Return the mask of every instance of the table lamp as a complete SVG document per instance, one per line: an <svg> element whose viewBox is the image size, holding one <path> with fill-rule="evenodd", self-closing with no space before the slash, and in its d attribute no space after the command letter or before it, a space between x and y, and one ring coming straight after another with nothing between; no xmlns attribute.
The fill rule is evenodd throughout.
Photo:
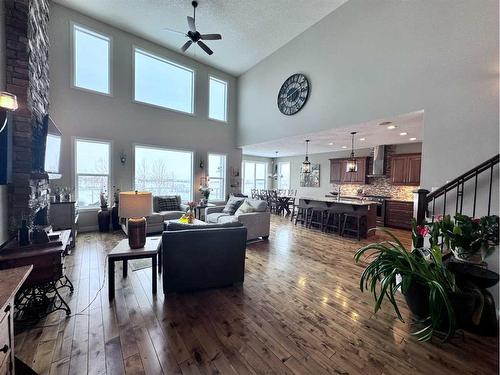
<svg viewBox="0 0 500 375"><path fill-rule="evenodd" d="M128 236L130 248L135 249L144 247L146 240L146 220L145 216L150 216L152 213L152 193L148 192L140 192L136 191L134 192L120 192L119 197L119 217L128 219Z"/></svg>

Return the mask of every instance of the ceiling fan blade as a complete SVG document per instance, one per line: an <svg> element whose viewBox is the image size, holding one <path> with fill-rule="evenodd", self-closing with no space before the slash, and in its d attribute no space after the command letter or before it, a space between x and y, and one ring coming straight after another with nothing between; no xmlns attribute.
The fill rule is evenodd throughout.
<svg viewBox="0 0 500 375"><path fill-rule="evenodd" d="M187 16L188 28L189 26L190 31L195 32L196 32L196 30L195 21L193 17L189 16Z"/></svg>
<svg viewBox="0 0 500 375"><path fill-rule="evenodd" d="M173 29L168 28L164 28L161 30L171 32L171 33L175 33L181 35L186 36L186 33L185 32L181 32Z"/></svg>
<svg viewBox="0 0 500 375"><path fill-rule="evenodd" d="M184 52L191 46L192 42L193 41L189 40L181 47L182 52Z"/></svg>
<svg viewBox="0 0 500 375"><path fill-rule="evenodd" d="M223 37L219 34L203 34L199 37L203 40L221 40L222 38Z"/></svg>
<svg viewBox="0 0 500 375"><path fill-rule="evenodd" d="M213 52L206 44L201 41L198 41L198 45L209 55L212 55L213 53Z"/></svg>

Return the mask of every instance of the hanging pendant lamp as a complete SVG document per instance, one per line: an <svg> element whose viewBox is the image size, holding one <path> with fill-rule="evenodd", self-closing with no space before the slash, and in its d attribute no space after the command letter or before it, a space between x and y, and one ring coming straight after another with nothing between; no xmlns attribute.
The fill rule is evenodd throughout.
<svg viewBox="0 0 500 375"><path fill-rule="evenodd" d="M278 179L278 164L277 160L279 151L275 151L276 156L275 157L272 161L272 166L271 171L272 169L272 174L269 174L268 178L272 178L276 180Z"/></svg>
<svg viewBox="0 0 500 375"><path fill-rule="evenodd" d="M311 140L306 140L306 148L305 159L303 163L302 164L302 173L308 174L311 173L311 163L309 162L308 155L308 145L310 141Z"/></svg>
<svg viewBox="0 0 500 375"><path fill-rule="evenodd" d="M357 161L355 157L354 150L354 137L357 132L351 132L352 139L351 146L351 153L350 157L347 162L346 171L347 172L353 173L357 172Z"/></svg>

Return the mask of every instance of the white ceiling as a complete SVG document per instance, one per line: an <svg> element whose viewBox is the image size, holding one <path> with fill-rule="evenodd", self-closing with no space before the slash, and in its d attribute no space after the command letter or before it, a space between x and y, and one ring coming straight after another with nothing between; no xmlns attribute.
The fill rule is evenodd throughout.
<svg viewBox="0 0 500 375"><path fill-rule="evenodd" d="M242 147L243 154L248 155L268 157L275 157L278 150L278 156L288 156L303 155L305 151L305 140L310 139L309 150L310 154L347 150L351 150L351 137L350 132L356 131L354 149L368 148L380 145L401 144L415 142L422 142L423 138L423 110L398 116L392 118L375 120L345 128L337 128L319 132L287 137L267 142L245 146ZM379 125L380 123L389 121L397 128L390 130L387 125ZM402 136L401 133L408 133ZM411 141L410 138L417 138ZM362 142L361 138L365 138Z"/></svg>
<svg viewBox="0 0 500 375"><path fill-rule="evenodd" d="M192 47L186 52L192 58L237 76L243 73L347 1L341 0L199 0L196 16L197 29L202 33L221 33L223 38L221 41L207 41L206 43L215 53L209 57L197 46ZM99 20L174 50L178 50L187 39L184 36L161 30L166 27L184 32L188 30L186 16L192 16L191 0L54 0L55 2L74 9Z"/></svg>

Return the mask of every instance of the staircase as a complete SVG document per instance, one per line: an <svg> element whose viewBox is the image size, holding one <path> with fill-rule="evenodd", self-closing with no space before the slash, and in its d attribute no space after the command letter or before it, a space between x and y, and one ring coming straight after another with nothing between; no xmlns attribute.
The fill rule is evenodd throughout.
<svg viewBox="0 0 500 375"><path fill-rule="evenodd" d="M490 215L492 208L492 194L497 187L493 185L495 170L498 175L499 153L491 158L487 160L437 189L432 192L424 189L418 190L414 204L414 216L418 224L422 224L425 221L434 221L437 216L449 214L453 217L457 213L464 214L475 217L478 210L479 205L481 209L481 216Z"/></svg>

